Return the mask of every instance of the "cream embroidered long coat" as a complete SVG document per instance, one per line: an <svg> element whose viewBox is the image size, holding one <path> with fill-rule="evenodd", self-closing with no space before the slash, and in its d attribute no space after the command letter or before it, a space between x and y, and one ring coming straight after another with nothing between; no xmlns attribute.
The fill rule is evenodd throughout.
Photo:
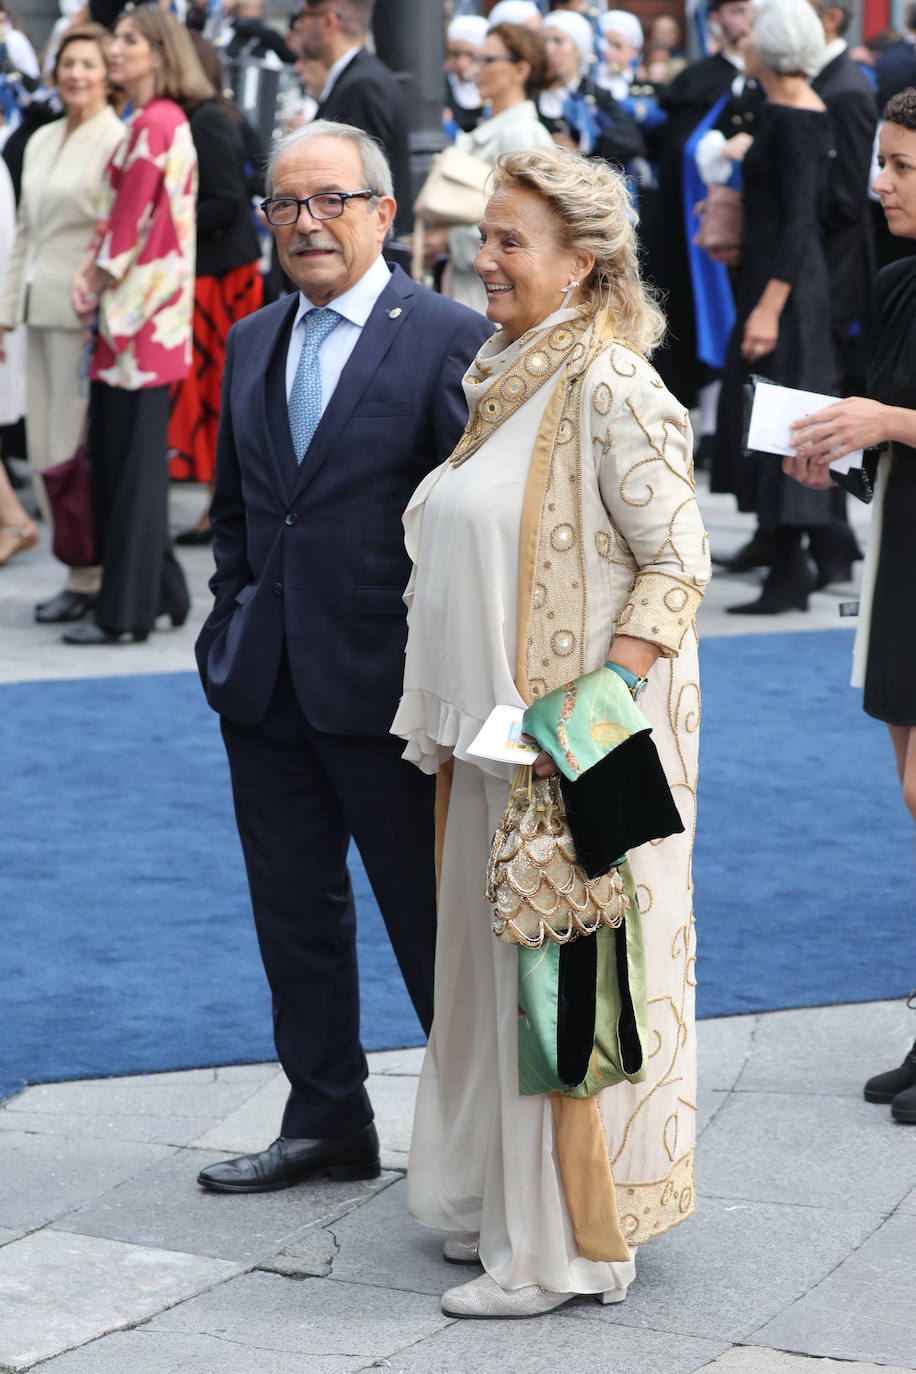
<svg viewBox="0 0 916 1374"><path fill-rule="evenodd" d="M500 352L498 335L485 345L464 382L470 408L478 422L474 449L459 468L444 463L417 491L405 517L408 547L416 564L407 596L411 614L403 699L393 729L408 741L405 757L433 772L450 757L480 765L466 749L491 707L501 700L523 701L599 666L616 631L653 641L662 650L640 705L653 725L655 742L684 821L685 833L631 853L643 917L648 969L650 1046L647 1081L608 1088L598 1098L623 1235L630 1245L642 1243L693 1212L693 1148L695 1136L694 938L690 862L696 815L697 750L700 704L694 615L709 575L707 539L694 498L690 429L686 413L642 356L578 323L574 312L557 312L539 329ZM477 563L494 542L480 526L501 500L510 508L491 516L506 546L477 584L493 588L475 612L473 649L489 661L469 678L467 637L460 630L461 604L476 586L460 564L461 530L445 540L442 521L469 499L478 548L468 556ZM432 1225L457 1225L460 1218L446 1206L415 1212ZM462 642L451 658L442 648L442 623L455 624ZM545 1281L507 1265L496 1277L512 1283ZM537 381L565 350L566 361L545 383ZM512 484L512 465L522 462L520 480ZM570 354L570 330L583 341ZM479 485L476 504L466 493Z"/></svg>

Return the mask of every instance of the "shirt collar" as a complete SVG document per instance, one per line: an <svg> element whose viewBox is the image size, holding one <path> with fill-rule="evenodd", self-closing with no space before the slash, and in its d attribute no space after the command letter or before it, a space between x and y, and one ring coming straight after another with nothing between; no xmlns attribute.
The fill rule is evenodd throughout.
<svg viewBox="0 0 916 1374"><path fill-rule="evenodd" d="M390 270L384 257L380 254L362 277L349 289L328 303L328 307L359 328L364 326L377 300L391 280ZM308 298L300 292L299 304L293 324L294 331L304 316L312 309L316 308Z"/></svg>
<svg viewBox="0 0 916 1374"><path fill-rule="evenodd" d="M319 105L326 101L336 81L341 73L360 50L362 45L356 45L335 61L328 70L326 80L319 97Z"/></svg>
<svg viewBox="0 0 916 1374"><path fill-rule="evenodd" d="M847 46L846 40L841 37L837 37L826 44L819 64L816 71L812 73L812 76L818 76L837 57L846 50Z"/></svg>

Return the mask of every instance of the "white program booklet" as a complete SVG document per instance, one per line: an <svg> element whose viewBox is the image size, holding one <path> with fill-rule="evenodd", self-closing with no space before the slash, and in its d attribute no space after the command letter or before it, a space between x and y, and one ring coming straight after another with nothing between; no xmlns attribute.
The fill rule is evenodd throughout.
<svg viewBox="0 0 916 1374"><path fill-rule="evenodd" d="M790 423L835 404L839 397L779 386L771 383L757 382L755 389L747 443L749 449L786 456L794 456ZM831 469L843 473L862 466L863 450L859 449L830 462Z"/></svg>
<svg viewBox="0 0 916 1374"><path fill-rule="evenodd" d="M538 747L530 745L522 739L522 722L524 707L498 704L493 710L468 748L468 753L493 760L510 762L519 765L532 763L540 751Z"/></svg>

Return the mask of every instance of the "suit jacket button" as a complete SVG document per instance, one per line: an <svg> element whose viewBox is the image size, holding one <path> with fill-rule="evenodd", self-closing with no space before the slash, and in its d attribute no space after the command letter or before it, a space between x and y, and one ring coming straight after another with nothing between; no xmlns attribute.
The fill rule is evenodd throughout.
<svg viewBox="0 0 916 1374"><path fill-rule="evenodd" d="M273 594L279 597L283 595L283 585L277 581L273 586Z"/></svg>
<svg viewBox="0 0 916 1374"><path fill-rule="evenodd" d="M288 526L292 526L297 523L298 517L296 513L292 512L288 512L285 517L284 523Z"/></svg>

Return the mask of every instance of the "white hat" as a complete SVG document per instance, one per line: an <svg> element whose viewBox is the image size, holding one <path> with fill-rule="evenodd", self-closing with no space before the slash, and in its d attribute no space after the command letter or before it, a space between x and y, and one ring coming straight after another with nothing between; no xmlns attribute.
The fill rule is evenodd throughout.
<svg viewBox="0 0 916 1374"><path fill-rule="evenodd" d="M534 18L540 20L541 14L537 5L531 0L499 0L488 15L488 27L491 28L500 23L508 23L520 25L524 25Z"/></svg>
<svg viewBox="0 0 916 1374"><path fill-rule="evenodd" d="M588 62L594 51L594 32L590 23L581 13L565 10L552 11L544 18L543 29L553 28L561 30L577 47L584 62Z"/></svg>
<svg viewBox="0 0 916 1374"><path fill-rule="evenodd" d="M470 15L455 17L448 26L448 41L464 42L476 47L481 47L486 36L489 26L488 20L482 16Z"/></svg>
<svg viewBox="0 0 916 1374"><path fill-rule="evenodd" d="M606 35L611 32L618 33L628 40L637 51L641 51L644 44L643 30L636 16L624 10L611 10L599 18L599 24L602 34Z"/></svg>

